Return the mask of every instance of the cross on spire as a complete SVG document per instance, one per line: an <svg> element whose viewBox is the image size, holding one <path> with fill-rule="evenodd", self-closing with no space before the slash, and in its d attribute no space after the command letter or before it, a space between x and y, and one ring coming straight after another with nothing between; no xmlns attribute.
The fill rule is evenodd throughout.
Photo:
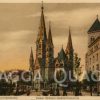
<svg viewBox="0 0 100 100"><path fill-rule="evenodd" d="M43 1L42 0L42 5L41 9L43 10L44 9L43 5Z"/></svg>
<svg viewBox="0 0 100 100"><path fill-rule="evenodd" d="M44 13L43 9L44 9L43 5L43 1L42 0L41 13L40 21L39 30L39 34L38 34L40 39L41 36L45 42L47 40L46 29L45 22Z"/></svg>

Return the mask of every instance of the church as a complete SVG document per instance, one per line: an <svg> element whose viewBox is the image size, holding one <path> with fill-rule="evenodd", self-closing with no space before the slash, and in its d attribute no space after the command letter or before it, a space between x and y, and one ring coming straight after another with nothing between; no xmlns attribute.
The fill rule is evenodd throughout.
<svg viewBox="0 0 100 100"><path fill-rule="evenodd" d="M66 72L71 71L72 75L73 73L73 68L74 64L73 66L74 61L73 57L74 55L74 51L72 43L71 32L69 28L69 33L67 46L65 50L63 47L62 47L58 54L58 55L55 59L54 56L54 46L53 42L52 35L51 23L49 21L49 29L47 33L45 22L44 9L43 4L42 2L41 13L40 22L37 36L36 43L36 51L35 60L34 58L32 48L31 49L30 58L29 60L30 66L29 70L34 74L32 74L33 78L36 74L36 73L40 72L41 78L42 76L42 81L38 79L37 80L33 80L33 85L34 89L41 89L48 88L53 82L54 84L54 74L55 70L57 70L61 68L63 68ZM59 78L61 76L60 74Z"/></svg>

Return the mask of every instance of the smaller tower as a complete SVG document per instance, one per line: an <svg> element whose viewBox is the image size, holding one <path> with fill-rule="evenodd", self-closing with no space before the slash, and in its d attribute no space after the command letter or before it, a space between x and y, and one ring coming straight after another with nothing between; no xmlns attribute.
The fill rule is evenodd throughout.
<svg viewBox="0 0 100 100"><path fill-rule="evenodd" d="M34 70L34 60L32 48L31 46L31 50L29 62L30 65L29 70L31 73L31 83L32 87L34 87L33 82Z"/></svg>
<svg viewBox="0 0 100 100"><path fill-rule="evenodd" d="M69 54L73 52L73 48L72 41L70 27L69 30L69 34L67 46L65 51L67 55L68 54Z"/></svg>
<svg viewBox="0 0 100 100"><path fill-rule="evenodd" d="M30 66L29 70L32 72L34 71L34 60L32 48L31 46L31 50L29 62Z"/></svg>
<svg viewBox="0 0 100 100"><path fill-rule="evenodd" d="M58 58L60 65L60 67L64 68L66 71L67 65L67 57L63 48L63 45L59 53L58 54Z"/></svg>
<svg viewBox="0 0 100 100"><path fill-rule="evenodd" d="M57 79L62 80L64 76L64 73L61 70L59 70L60 68L66 71L66 74L69 73L67 72L69 70L67 69L67 57L63 48L63 45L59 53L59 52L57 57L55 61L55 69L57 71ZM66 79L69 79L66 77ZM67 76L68 76L68 75Z"/></svg>
<svg viewBox="0 0 100 100"><path fill-rule="evenodd" d="M54 47L52 38L51 27L51 23L49 21L49 29L47 42L46 47L46 66L48 67L52 66L54 58Z"/></svg>
<svg viewBox="0 0 100 100"><path fill-rule="evenodd" d="M74 56L74 51L72 43L71 32L69 27L69 33L67 46L65 51L66 55L68 58L68 67L69 71L71 71L73 77L73 68L74 64L73 66L74 60L73 62Z"/></svg>
<svg viewBox="0 0 100 100"><path fill-rule="evenodd" d="M52 78L53 73L54 69L53 70L54 58L54 47L52 37L51 28L51 24L49 21L49 28L48 37L46 45L46 62L45 75L46 80L51 80Z"/></svg>

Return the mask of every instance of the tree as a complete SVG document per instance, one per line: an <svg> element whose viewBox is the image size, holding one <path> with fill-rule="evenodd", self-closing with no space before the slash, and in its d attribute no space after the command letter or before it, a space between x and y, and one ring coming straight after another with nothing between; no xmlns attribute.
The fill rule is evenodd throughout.
<svg viewBox="0 0 100 100"><path fill-rule="evenodd" d="M75 95L76 96L80 95L81 85L79 81L80 71L80 64L81 58L79 58L77 53L75 53L74 56L74 70L76 77L76 81L77 79L76 84L74 88L76 89L74 89Z"/></svg>
<svg viewBox="0 0 100 100"><path fill-rule="evenodd" d="M77 53L75 53L74 56L74 67L75 73L77 77L77 81L78 79L79 74L80 76L80 71L79 70L81 58L79 58Z"/></svg>
<svg viewBox="0 0 100 100"><path fill-rule="evenodd" d="M89 71L87 74L88 77L87 78L83 80L83 86L87 87L88 86L89 87L90 94L92 97L93 87L96 86L97 82L95 81L97 78L95 74L94 75L92 71ZM92 79L92 76L95 80ZM88 79L87 79L88 78Z"/></svg>
<svg viewBox="0 0 100 100"><path fill-rule="evenodd" d="M90 94L92 97L93 86L95 86L97 82L92 79L92 74L93 74L93 78L96 79L97 79L96 75L94 75L91 70L88 74L89 80L88 85L89 83L90 90Z"/></svg>

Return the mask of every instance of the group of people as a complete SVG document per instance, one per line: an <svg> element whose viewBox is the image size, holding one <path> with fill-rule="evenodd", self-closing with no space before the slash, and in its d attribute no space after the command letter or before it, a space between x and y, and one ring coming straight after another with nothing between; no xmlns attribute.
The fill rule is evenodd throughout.
<svg viewBox="0 0 100 100"><path fill-rule="evenodd" d="M46 92L42 95L46 95L45 96L47 95L54 96L62 96L60 95L67 96L68 94L68 92L69 88L67 87L62 87L56 86L58 87L50 87L50 88L49 92ZM73 95L76 96L82 96L81 89L79 86L75 86L77 87L73 87L72 90L70 90Z"/></svg>
<svg viewBox="0 0 100 100"><path fill-rule="evenodd" d="M60 96L61 95L60 90L61 90L60 87L56 86L58 87L50 87L50 90L46 92L47 91L43 92L44 97L45 96L49 95L52 96ZM65 88L63 88L63 96L67 96L67 89Z"/></svg>

